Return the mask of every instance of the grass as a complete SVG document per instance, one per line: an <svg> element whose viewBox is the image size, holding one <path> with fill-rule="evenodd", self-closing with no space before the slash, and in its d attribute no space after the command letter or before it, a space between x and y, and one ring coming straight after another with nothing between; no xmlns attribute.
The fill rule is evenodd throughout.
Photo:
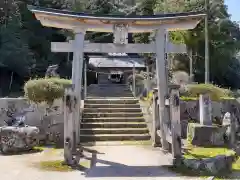
<svg viewBox="0 0 240 180"><path fill-rule="evenodd" d="M40 152L45 150L47 148L43 146L37 146L33 148L33 150L40 151Z"/></svg>
<svg viewBox="0 0 240 180"><path fill-rule="evenodd" d="M145 140L147 141L121 141L121 144L126 145L151 145L152 142L149 140Z"/></svg>
<svg viewBox="0 0 240 180"><path fill-rule="evenodd" d="M43 151L47 151L52 153L56 153L62 150L62 148L57 148L54 146L37 146L33 148L33 150L41 152Z"/></svg>
<svg viewBox="0 0 240 180"><path fill-rule="evenodd" d="M33 163L33 166L41 170L48 171L66 172L67 172L75 170L73 168L67 165L66 166L62 160L45 160L43 161L38 161ZM58 149L51 146L50 147L42 146L37 146L39 147L34 147L34 150L40 151L44 151L45 156L50 157L48 158L54 157L58 154L62 154L60 153L64 150L62 149ZM81 161L78 168L85 169L91 168L90 167L90 161L85 159L81 159Z"/></svg>
<svg viewBox="0 0 240 180"><path fill-rule="evenodd" d="M46 171L50 171L65 172L69 172L74 170L73 168L69 166L64 164L62 160L55 160L51 161L41 161L37 163L35 163L35 167L36 167L42 170ZM90 161L88 160L84 160L86 161L81 161L79 165L84 168L86 169L90 168Z"/></svg>
<svg viewBox="0 0 240 180"><path fill-rule="evenodd" d="M194 147L189 150L189 151L184 154L184 157L188 159L198 159L209 158L214 157L218 155L234 155L235 153L234 151L227 148L210 148L198 147Z"/></svg>
<svg viewBox="0 0 240 180"><path fill-rule="evenodd" d="M234 163L232 167L233 171L238 172L240 175L240 156L237 161Z"/></svg>
<svg viewBox="0 0 240 180"><path fill-rule="evenodd" d="M184 158L189 159L201 159L214 157L218 155L233 155L236 153L232 150L230 150L226 148L211 148L197 147L193 147L184 154ZM198 171L188 168L186 166L183 166L179 167L171 167L170 169L176 172L185 176L190 176L206 178L207 177L212 176L212 175L206 172ZM240 173L240 157L232 166L232 171L238 173ZM223 172L223 173L216 176L215 175L215 179L221 180L226 178L230 179L231 174L226 174L226 172Z"/></svg>

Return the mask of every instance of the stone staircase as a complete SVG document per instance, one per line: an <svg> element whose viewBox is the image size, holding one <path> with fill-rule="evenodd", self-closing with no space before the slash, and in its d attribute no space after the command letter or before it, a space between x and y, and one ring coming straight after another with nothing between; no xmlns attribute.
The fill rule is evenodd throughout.
<svg viewBox="0 0 240 180"><path fill-rule="evenodd" d="M148 130L147 125L145 122L138 100L134 98L130 90L126 85L118 84L110 84L104 85L98 84L96 85L91 85L88 90L88 96L84 103L84 110L80 136L82 143L86 142L111 141L142 141L149 140L150 136Z"/></svg>
<svg viewBox="0 0 240 180"><path fill-rule="evenodd" d="M87 93L87 98L97 98L95 99L104 98L130 98L134 99L133 95L128 86L124 84L114 84L108 83L110 84L93 84L88 87Z"/></svg>

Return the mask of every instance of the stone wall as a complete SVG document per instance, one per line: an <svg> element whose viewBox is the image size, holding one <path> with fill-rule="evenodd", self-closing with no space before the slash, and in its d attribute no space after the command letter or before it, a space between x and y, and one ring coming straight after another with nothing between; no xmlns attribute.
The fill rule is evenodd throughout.
<svg viewBox="0 0 240 180"><path fill-rule="evenodd" d="M197 100L193 101L181 101L180 104L180 109L181 113L180 116L182 128L182 138L186 138L187 136L187 126L190 120L193 120L193 122L199 122L199 101ZM233 99L228 99L230 100L223 100L219 102L212 102L212 108L213 118L216 118L223 119L224 114L227 112L231 112L231 109L233 105L240 111L240 105L237 101ZM148 103L140 103L146 118L150 128L152 125L152 111L151 104L150 107ZM237 124L239 124L238 127L240 127L240 122ZM239 130L239 135L240 133L240 128L238 128Z"/></svg>
<svg viewBox="0 0 240 180"><path fill-rule="evenodd" d="M55 143L61 142L59 143L63 142L63 122L62 105L62 101L60 100L56 100L50 110L46 113L46 108L49 107L45 104L40 104L38 105L29 103L26 98L1 98L0 101L0 126L6 125L5 124L4 120L10 119L8 118L4 109L7 109L14 113L18 113L18 114L30 107L34 110L32 112L28 112L26 113L26 117L25 124L38 127L40 130L41 139L49 141L46 143L57 142Z"/></svg>
<svg viewBox="0 0 240 180"><path fill-rule="evenodd" d="M63 127L62 100L56 100L53 105L50 111L46 115L46 109L47 105L45 104L38 105L34 104L30 104L26 99L22 98L0 98L0 126L2 126L6 123L3 121L8 119L3 109L8 109L14 112L19 112L29 107L33 107L34 111L26 113L26 118L25 123L31 126L35 126L39 128L43 139L46 139L46 135L48 141L61 142L62 144L63 136ZM199 121L199 101L181 101L181 113L182 133L182 137L186 139L187 129L187 125L190 119L197 121ZM212 106L213 110L213 117L217 117L222 118L226 112L231 112L231 106L235 105L240 113L240 104L235 100L223 100L219 102L213 102ZM151 132L152 124L152 117L151 115L152 111L151 106L141 103L142 108L150 130ZM84 103L82 101L82 109ZM240 122L238 126L240 128Z"/></svg>
<svg viewBox="0 0 240 180"><path fill-rule="evenodd" d="M199 118L199 102L198 100L194 100L192 101L181 101L181 120L191 119L194 120L198 120ZM240 107L240 105L237 101L233 99L228 99L230 100L222 100L218 102L213 101L212 104L212 109L213 117L221 117L223 113L230 112L231 110L231 105L235 105L239 107Z"/></svg>
<svg viewBox="0 0 240 180"><path fill-rule="evenodd" d="M199 122L199 101L197 100L193 101L181 101L180 109L181 113L180 115L182 126L182 132L183 138L186 138L187 130L187 125L190 119L191 120L194 122ZM222 120L225 113L233 111L231 110L233 105L234 106L238 109L240 110L240 105L236 100L232 99L227 99L229 100L222 100L218 102L212 102L212 113L213 119L218 119Z"/></svg>

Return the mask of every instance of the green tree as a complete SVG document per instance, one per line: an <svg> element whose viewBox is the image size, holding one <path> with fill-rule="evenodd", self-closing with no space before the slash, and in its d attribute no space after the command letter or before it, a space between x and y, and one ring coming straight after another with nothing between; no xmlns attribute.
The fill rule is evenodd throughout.
<svg viewBox="0 0 240 180"><path fill-rule="evenodd" d="M9 81L14 81L14 84L19 84L19 87L22 87L24 80L29 78L32 76L36 77L36 76L40 77L44 76L47 66L51 64L60 64L60 70L66 70L66 54L62 53L51 53L50 45L51 41L65 41L66 37L60 30L52 28L43 27L40 23L27 8L27 4L32 5L38 5L46 7L65 9L68 8L65 0L62 5L57 1L42 0L38 2L37 0L22 0L18 1L14 0L10 0L6 1L0 1L0 63L3 68L4 66L4 72L6 71L6 74L1 73L1 76L6 76L6 78L2 77L0 78ZM9 76L7 70L13 72L14 76ZM2 89L5 86L0 85ZM6 84L6 82L0 82L1 83ZM70 70L68 74L71 74Z"/></svg>
<svg viewBox="0 0 240 180"><path fill-rule="evenodd" d="M21 16L19 5L15 0L12 0L8 1L4 1L3 6L1 15L0 34L0 63L12 71L15 72L21 76L23 76L27 74L29 69L34 61L32 61L32 54L29 48L28 43L26 40L26 31L22 29L22 25Z"/></svg>
<svg viewBox="0 0 240 180"><path fill-rule="evenodd" d="M209 36L210 58L210 75L211 81L221 85L228 86L237 87L237 85L230 83L230 79L226 75L231 68L231 75L232 73L232 68L229 67L235 62L234 58L240 47L239 45L240 39L239 37L240 33L239 28L236 23L232 22L228 13L227 8L224 4L224 0L210 0L209 23ZM187 45L188 49L193 51L194 57L194 65L195 69L196 81L200 82L204 80L204 56L205 42L204 25L204 21L201 21L197 27L194 30L173 32L170 35L170 39L176 43L184 43ZM155 10L157 12L164 10L168 12L179 12L200 11L204 10L204 0L166 0L166 4L164 7L164 3L157 3ZM185 67L185 70L188 69L188 57L183 55L178 55L174 58L181 62L175 64L180 65L181 63L181 67L175 67L176 69ZM240 88L240 83L238 85Z"/></svg>
<svg viewBox="0 0 240 180"><path fill-rule="evenodd" d="M154 15L154 11L156 4L157 1L155 0L143 0L138 6L137 10L136 8L136 13L140 15ZM133 35L134 41L140 43L149 43L149 42L151 39L150 33L137 33Z"/></svg>

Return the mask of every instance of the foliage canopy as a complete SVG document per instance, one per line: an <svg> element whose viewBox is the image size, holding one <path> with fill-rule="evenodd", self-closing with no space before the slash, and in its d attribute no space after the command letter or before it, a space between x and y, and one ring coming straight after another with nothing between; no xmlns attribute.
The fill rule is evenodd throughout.
<svg viewBox="0 0 240 180"><path fill-rule="evenodd" d="M71 54L63 53L52 53L50 47L50 42L55 41L62 42L67 40L73 38L73 33L65 30L45 27L41 26L40 22L36 20L32 13L27 10L27 5L36 5L59 9L64 9L87 12L87 13L108 14L121 14L125 15L134 14L142 14L146 15L157 14L167 12L179 12L200 11L204 10L204 0L138 0L134 1L120 0L116 1L110 0L78 0L72 1L66 0L60 1L40 0L42 1L32 0L9 0L0 2L0 67L14 73L13 79L10 78L10 74L6 73L1 75L7 78L1 78L0 83L1 89L8 91L6 84L11 83L19 84L19 86L27 79L39 77L43 77L46 69L48 65L55 64L59 64L59 73L62 78L70 78L71 74ZM210 80L215 84L226 87L236 89L240 87L240 75L239 70L240 66L237 54L239 53L240 45L240 32L238 24L232 21L223 0L210 0L209 23L210 70ZM199 82L203 82L204 78L204 49L205 45L204 30L204 20L193 30L172 32L168 38L175 43L185 43L193 55L193 64L195 81ZM171 69L175 70L180 70L189 71L189 55L178 54L169 56L173 61ZM87 34L86 38L93 42L112 42L112 33L105 33L91 32ZM137 34L129 35L129 42L134 41L134 42L145 43L153 40L154 34L144 33L146 34ZM151 54L147 56L153 57Z"/></svg>

